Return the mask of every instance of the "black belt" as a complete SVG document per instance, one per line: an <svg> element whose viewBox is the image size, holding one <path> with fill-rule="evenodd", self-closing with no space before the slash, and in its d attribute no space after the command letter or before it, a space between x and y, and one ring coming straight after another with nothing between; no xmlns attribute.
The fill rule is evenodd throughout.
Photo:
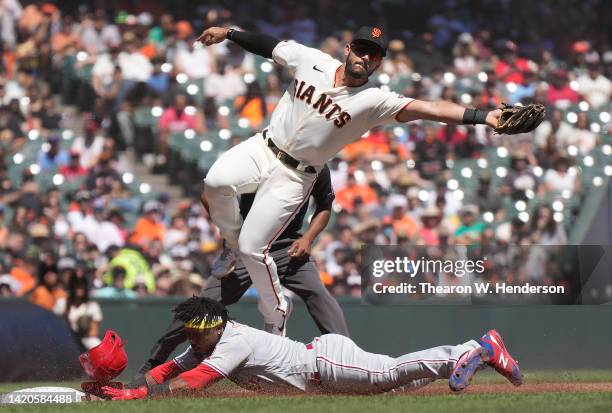
<svg viewBox="0 0 612 413"><path fill-rule="evenodd" d="M270 149L275 155L275 157L285 165L293 169L299 170L300 161L297 160L278 148L271 139L267 138L267 130L263 130L263 136L267 143L267 145ZM303 172L317 174L316 169L312 166L306 166L303 170Z"/></svg>

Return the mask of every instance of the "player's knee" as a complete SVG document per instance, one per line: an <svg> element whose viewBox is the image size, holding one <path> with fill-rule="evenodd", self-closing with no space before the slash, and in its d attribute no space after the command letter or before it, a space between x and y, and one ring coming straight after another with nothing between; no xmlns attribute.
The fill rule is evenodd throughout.
<svg viewBox="0 0 612 413"><path fill-rule="evenodd" d="M240 236L238 240L238 250L241 255L248 258L262 254L265 248L265 244L244 233L242 230Z"/></svg>
<svg viewBox="0 0 612 413"><path fill-rule="evenodd" d="M202 198L206 200L211 196L233 192L232 186L227 183L223 177L216 174L210 174L210 172L204 180L204 188L202 194Z"/></svg>

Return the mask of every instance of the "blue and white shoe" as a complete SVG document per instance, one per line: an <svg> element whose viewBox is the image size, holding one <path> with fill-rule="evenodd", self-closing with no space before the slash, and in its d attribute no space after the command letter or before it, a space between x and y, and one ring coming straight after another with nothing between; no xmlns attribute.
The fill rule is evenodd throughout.
<svg viewBox="0 0 612 413"><path fill-rule="evenodd" d="M457 392L463 390L468 387L474 375L479 371L485 368L490 358L489 350L482 347L478 347L464 353L457 362L451 374L449 381L449 385L450 389Z"/></svg>
<svg viewBox="0 0 612 413"><path fill-rule="evenodd" d="M482 338L478 340L480 347L468 351L461 356L457 362L451 374L449 381L449 387L454 391L461 391L468 387L474 375L487 366L491 366L499 373L516 386L522 385L522 374L520 370L518 362L510 355L500 334L495 330L489 330Z"/></svg>

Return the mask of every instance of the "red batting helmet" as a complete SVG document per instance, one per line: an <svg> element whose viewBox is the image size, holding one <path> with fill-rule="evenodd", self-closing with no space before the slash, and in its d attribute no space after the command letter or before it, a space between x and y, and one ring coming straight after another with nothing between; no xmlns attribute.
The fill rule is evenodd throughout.
<svg viewBox="0 0 612 413"><path fill-rule="evenodd" d="M123 347L123 343L119 335L115 332L111 330L107 330L102 341L99 345L80 355L79 360L86 373L93 379L98 382L108 382L121 374L127 365L127 356Z"/></svg>

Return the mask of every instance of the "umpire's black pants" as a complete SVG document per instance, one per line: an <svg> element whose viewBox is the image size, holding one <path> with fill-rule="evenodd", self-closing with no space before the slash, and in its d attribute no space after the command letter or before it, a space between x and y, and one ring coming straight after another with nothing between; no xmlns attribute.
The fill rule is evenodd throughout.
<svg viewBox="0 0 612 413"><path fill-rule="evenodd" d="M333 333L348 336L348 329L340 306L321 282L319 273L313 261L309 259L296 260L290 258L287 251L295 239L283 239L274 242L270 253L276 263L281 284L304 300L308 311L322 334ZM230 305L238 301L252 284L249 274L240 262L234 272L220 280L213 277L209 278L201 293L203 296L220 301L225 305ZM141 368L139 372L143 373L158 365L164 363L177 346L187 340L183 322L174 320L151 350L150 357Z"/></svg>

